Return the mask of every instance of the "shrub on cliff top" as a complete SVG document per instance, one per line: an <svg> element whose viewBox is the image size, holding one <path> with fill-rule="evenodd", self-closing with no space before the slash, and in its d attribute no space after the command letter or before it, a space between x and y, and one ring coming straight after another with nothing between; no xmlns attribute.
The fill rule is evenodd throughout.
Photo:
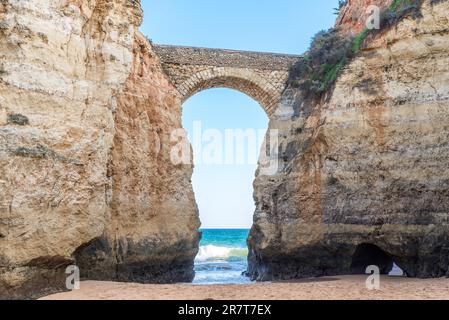
<svg viewBox="0 0 449 320"><path fill-rule="evenodd" d="M423 0L394 0L388 9L381 13L381 30L393 25L394 25L401 20L406 16L411 14L415 17L420 16L420 8ZM435 3L431 3L432 5Z"/></svg>
<svg viewBox="0 0 449 320"><path fill-rule="evenodd" d="M290 73L290 79L293 86L299 87L306 92L312 93L318 95L328 90L352 55L352 37L342 37L337 29L331 29L327 31L321 31L313 37L309 52L293 66Z"/></svg>
<svg viewBox="0 0 449 320"><path fill-rule="evenodd" d="M381 28L380 30L372 29L374 30L365 29L354 38L353 48L353 52L356 53L360 50L366 38L372 33L376 33L396 24L406 16L410 14L414 17L418 17L420 13L419 9L423 0L394 0L388 9L384 10L381 14L381 19L380 24Z"/></svg>
<svg viewBox="0 0 449 320"><path fill-rule="evenodd" d="M338 7L336 8L334 8L334 14L339 15L341 11L341 9L347 5L348 4L348 0L339 0L338 5Z"/></svg>
<svg viewBox="0 0 449 320"><path fill-rule="evenodd" d="M306 96L312 95L318 98L331 87L346 65L360 50L364 42L371 33L377 32L380 30L370 30L366 29L354 37L350 36L344 36L336 29L334 28L327 31L321 31L313 37L310 48L306 55L299 60L290 70L289 82L292 87L300 88ZM419 9L423 0L394 0L388 9L381 14L381 30L396 24L406 16L412 14L414 18L419 16ZM341 0L339 10L347 3ZM432 0L431 4L434 5L442 0Z"/></svg>

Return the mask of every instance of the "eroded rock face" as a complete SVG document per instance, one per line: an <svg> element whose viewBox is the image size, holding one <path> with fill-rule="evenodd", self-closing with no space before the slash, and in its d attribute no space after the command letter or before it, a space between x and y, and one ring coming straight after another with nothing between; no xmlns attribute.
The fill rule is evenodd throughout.
<svg viewBox="0 0 449 320"><path fill-rule="evenodd" d="M449 49L449 3L445 1L424 1L421 19L407 18L394 28L381 34L354 60L347 66L332 92L319 103L313 104L303 99L301 93L291 88L284 93L284 101L271 121L270 128L280 130L283 167L276 176L258 176L255 183L255 195L257 206L254 225L249 238L249 274L254 279L263 280L286 279L351 273L354 253L364 245L373 245L390 256L411 277L437 277L449 275L449 172L447 167L449 154ZM384 261L385 268L391 262Z"/></svg>
<svg viewBox="0 0 449 320"><path fill-rule="evenodd" d="M111 161L108 167L108 176L112 177L111 219L107 225L105 235L77 251L75 256L85 278L92 279L152 283L189 282L194 279L193 262L198 251L199 235L199 217L191 183L192 168L175 166L170 159L171 146L171 132L182 127L181 118L181 105L179 93L168 81L162 71L159 61L145 38L140 35L136 35L132 70L119 97L115 119L116 131Z"/></svg>
<svg viewBox="0 0 449 320"><path fill-rule="evenodd" d="M176 166L170 160L170 134L181 126L181 97L165 76L150 44L137 31L142 15L138 1L122 0L13 1L0 2L0 256L0 298L34 298L65 289L66 266L77 264L84 279L150 282L171 282L190 281L193 277L193 261L198 249L198 214L190 181L191 166ZM432 277L448 275L449 255L449 211L448 130L449 70L448 1L428 0L423 6L421 19L407 18L396 27L380 35L348 66L330 94L317 104L303 99L300 91L288 89L269 126L281 131L281 171L273 176L258 176L255 183L256 215L249 242L250 250L249 275L258 280L284 279L345 273L361 270L372 255L385 273L392 263L391 258L411 276ZM348 20L343 12L339 22L351 31L361 27L360 21ZM357 12L366 1L353 0L344 12Z"/></svg>
<svg viewBox="0 0 449 320"><path fill-rule="evenodd" d="M380 13L387 8L392 4L393 0L348 0L347 5L341 8L339 16L337 18L336 25L343 31L341 32L356 34L362 31L366 28L366 23L368 19L373 13L371 6L379 8Z"/></svg>
<svg viewBox="0 0 449 320"><path fill-rule="evenodd" d="M0 53L2 57L0 67L0 298L33 298L65 289L65 266L75 263L81 266L81 276L113 280L162 281L179 281L191 279L193 259L198 245L198 217L190 182L191 168L173 166L168 161L169 136L172 128L180 128L180 103L175 91L164 77L148 43L139 36L137 29L141 22L142 12L138 1L119 0L11 1L0 3Z"/></svg>

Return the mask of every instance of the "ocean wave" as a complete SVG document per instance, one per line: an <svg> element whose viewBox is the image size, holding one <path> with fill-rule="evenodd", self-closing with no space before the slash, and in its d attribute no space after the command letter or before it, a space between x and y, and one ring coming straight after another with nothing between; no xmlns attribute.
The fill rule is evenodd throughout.
<svg viewBox="0 0 449 320"><path fill-rule="evenodd" d="M223 247L211 245L201 246L198 254L195 260L201 262L207 261L220 260L226 260L230 258L237 257L246 257L248 253L248 248L235 248Z"/></svg>

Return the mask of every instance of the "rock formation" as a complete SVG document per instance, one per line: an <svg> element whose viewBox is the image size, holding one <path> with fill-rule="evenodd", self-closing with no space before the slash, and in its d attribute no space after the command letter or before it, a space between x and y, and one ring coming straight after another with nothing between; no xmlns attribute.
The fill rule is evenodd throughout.
<svg viewBox="0 0 449 320"><path fill-rule="evenodd" d="M134 57L131 72L117 100L117 109L114 116L115 134L111 158L107 170L107 176L112 179L112 187L110 197L111 216L103 236L92 241L78 250L75 254L77 264L84 273L84 277L90 279L111 280L159 283L188 282L194 280L193 261L198 251L199 233L199 218L191 184L192 167L181 167L173 164L170 158L171 144L171 132L181 127L181 103L177 92L162 72L159 61L145 38L137 33L134 45Z"/></svg>
<svg viewBox="0 0 449 320"><path fill-rule="evenodd" d="M193 278L193 259L197 252L199 219L190 181L191 167L174 167L168 160L170 145L169 137L172 130L181 127L181 104L177 92L165 77L149 43L138 33L142 12L138 1L110 0L31 1L2 1L0 5L0 181L0 298L32 298L65 289L66 266L76 263L80 266L82 276L97 279L158 282L189 281Z"/></svg>
<svg viewBox="0 0 449 320"><path fill-rule="evenodd" d="M258 176L255 182L255 197L257 205L254 224L248 241L250 249L248 274L254 279L267 280L345 274L362 271L367 265L376 264L386 273L394 261L411 277L432 277L449 276L449 172L447 167L449 158L449 49L449 1L423 1L419 17L408 16L394 27L379 33L345 69L333 88L319 102L306 100L298 89L289 88L285 91L283 102L271 119L270 128L280 130L283 167L276 176ZM352 0L350 5L362 8L367 1ZM343 10L343 16L354 9L349 7Z"/></svg>
<svg viewBox="0 0 449 320"><path fill-rule="evenodd" d="M348 0L346 5L342 7L340 13L337 18L336 24L343 32L348 33L357 33L363 31L366 26L366 22L369 16L373 13L369 6L375 6L382 10L389 7L394 0Z"/></svg>
<svg viewBox="0 0 449 320"><path fill-rule="evenodd" d="M181 106L183 97L165 73L152 45L137 31L143 16L138 0L36 0L0 1L0 227L0 298L34 298L65 289L66 267L76 263L84 279L167 283L193 280L193 259L198 251L199 219L191 184L192 165L174 165L170 159L172 130L181 128ZM320 100L306 99L300 90L289 86L283 93L281 102L271 117L270 128L280 130L279 172L271 176L259 174L255 182L256 214L250 237L249 275L256 280L284 279L361 272L367 264L377 264L385 274L396 262L411 277L436 277L449 275L449 171L447 167L449 151L449 49L449 1L425 0L419 17L410 16L366 42L363 50L345 69L331 90ZM350 0L337 21L342 31L355 34L363 29L363 9L369 4L388 6L392 1ZM223 85L223 79L208 81L202 88ZM273 73L278 80L286 75Z"/></svg>

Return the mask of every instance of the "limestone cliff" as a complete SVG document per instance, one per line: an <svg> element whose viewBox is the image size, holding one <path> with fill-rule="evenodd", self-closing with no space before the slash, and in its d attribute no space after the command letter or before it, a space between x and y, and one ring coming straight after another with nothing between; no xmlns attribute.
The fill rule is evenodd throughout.
<svg viewBox="0 0 449 320"><path fill-rule="evenodd" d="M66 267L72 264L79 266L83 278L91 279L148 282L190 281L193 277L193 261L198 249L199 221L191 184L192 166L176 166L170 160L170 134L181 126L181 95L167 78L151 45L138 31L142 15L139 1L133 0L5 0L0 5L0 298L33 298L65 289ZM449 112L449 2L440 0L425 0L417 16L407 16L396 25L373 35L364 42L363 50L348 64L332 88L318 100L305 97L301 90L290 85L283 94L282 101L271 117L270 128L280 131L280 170L273 176L258 175L255 182L256 213L250 237L249 275L258 280L281 279L360 272L367 263L378 264L385 273L395 261L409 276L434 277L449 275L449 173L448 164ZM391 0L351 0L341 11L337 24L346 34L356 34L363 29L364 9L368 4L389 5ZM212 79L205 88L224 84Z"/></svg>
<svg viewBox="0 0 449 320"><path fill-rule="evenodd" d="M348 0L346 5L342 7L340 12L337 18L336 25L345 33L351 33L355 34L359 32L363 31L366 26L366 22L368 18L373 12L370 8L370 6L377 6L381 11L387 8L391 5L394 0Z"/></svg>
<svg viewBox="0 0 449 320"><path fill-rule="evenodd" d="M159 61L146 39L140 35L136 35L132 70L118 99L117 109L114 118L116 133L114 139L111 161L108 166L108 174L112 179L111 204L111 218L107 225L105 234L79 249L75 254L77 264L84 273L84 277L90 279L164 283L193 281L193 261L198 251L199 233L199 217L191 183L192 169L174 165L170 159L171 143L171 134L174 130L182 127L181 118L181 101L178 93L168 81L162 71Z"/></svg>
<svg viewBox="0 0 449 320"><path fill-rule="evenodd" d="M169 136L172 129L180 127L180 102L176 92L165 78L148 42L137 33L143 14L138 1L118 0L92 0L1 1L0 7L0 298L30 298L65 289L65 266L75 263L81 266L81 276L114 280L165 281L191 280L193 259L198 245L198 218L190 181L191 168L175 167L168 163Z"/></svg>
<svg viewBox="0 0 449 320"><path fill-rule="evenodd" d="M306 100L298 89L288 88L284 94L283 102L271 120L270 129L280 129L282 167L276 176L258 176L255 182L255 197L257 205L253 227L248 241L250 249L249 273L252 278L261 280L284 279L362 272L363 263L378 264L385 273L394 261L410 276L423 277L449 276L449 173L448 168L449 140L449 3L445 1L423 1L419 17L408 16L394 27L377 34L344 70L332 89L319 102ZM351 6L363 7L364 1L353 0L343 12L351 12Z"/></svg>

